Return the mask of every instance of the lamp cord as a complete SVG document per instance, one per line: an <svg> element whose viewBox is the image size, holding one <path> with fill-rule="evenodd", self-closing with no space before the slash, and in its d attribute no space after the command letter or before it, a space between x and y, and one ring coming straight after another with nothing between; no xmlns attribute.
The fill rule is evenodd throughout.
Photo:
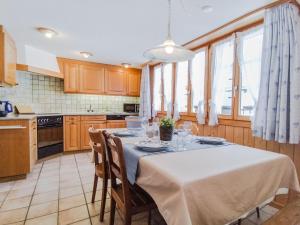
<svg viewBox="0 0 300 225"><path fill-rule="evenodd" d="M167 40L171 40L171 0L168 0L168 29Z"/></svg>

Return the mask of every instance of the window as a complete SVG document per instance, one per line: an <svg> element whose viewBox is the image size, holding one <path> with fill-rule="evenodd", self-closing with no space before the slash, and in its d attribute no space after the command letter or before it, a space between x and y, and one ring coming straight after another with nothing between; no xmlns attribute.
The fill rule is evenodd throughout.
<svg viewBox="0 0 300 225"><path fill-rule="evenodd" d="M258 96L260 83L261 56L262 54L263 32L263 28L256 29L243 33L242 33L238 39L238 57L240 69L240 81L239 88L240 92L239 101L239 115L244 116L252 116L254 113L254 108L256 104Z"/></svg>
<svg viewBox="0 0 300 225"><path fill-rule="evenodd" d="M232 115L232 110L233 76L234 52L234 40L235 39L231 38L218 43L213 46L213 51L212 74L212 85L211 96L212 94L211 103L215 108L216 114L228 115Z"/></svg>
<svg viewBox="0 0 300 225"><path fill-rule="evenodd" d="M172 103L172 70L172 66L174 66L170 63L163 66L163 74L164 96L164 111L167 111L168 104Z"/></svg>
<svg viewBox="0 0 300 225"><path fill-rule="evenodd" d="M161 100L162 94L161 73L161 66L156 66L158 67L154 67L154 79L153 96L153 100L154 110L157 111L161 111L161 105L162 101Z"/></svg>
<svg viewBox="0 0 300 225"><path fill-rule="evenodd" d="M197 112L197 109L200 102L204 103L204 93L205 73L205 68L206 52L205 50L201 50L196 54L191 63L191 96L192 100L191 109L192 112Z"/></svg>
<svg viewBox="0 0 300 225"><path fill-rule="evenodd" d="M187 112L188 106L188 61L183 61L185 62L181 62L177 63L177 68L176 87L176 101L178 105L178 111L181 112Z"/></svg>

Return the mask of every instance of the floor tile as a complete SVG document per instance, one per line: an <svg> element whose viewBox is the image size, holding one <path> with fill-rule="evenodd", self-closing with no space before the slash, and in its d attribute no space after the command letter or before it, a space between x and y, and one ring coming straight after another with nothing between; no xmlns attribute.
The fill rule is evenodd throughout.
<svg viewBox="0 0 300 225"><path fill-rule="evenodd" d="M6 199L2 206L1 207L0 211L6 211L16 209L23 208L29 206L31 200L31 196L29 196L27 197L20 198L14 199Z"/></svg>
<svg viewBox="0 0 300 225"><path fill-rule="evenodd" d="M27 219L29 219L34 218L51 214L58 212L58 201L56 200L54 201L48 202L36 205L31 205L28 212Z"/></svg>
<svg viewBox="0 0 300 225"><path fill-rule="evenodd" d="M275 208L268 205L264 207L260 210L264 210L263 211L272 215L273 215L278 212L278 209Z"/></svg>
<svg viewBox="0 0 300 225"><path fill-rule="evenodd" d="M98 201L94 203L89 203L88 206L89 213L91 217L96 216L100 214L101 201ZM104 209L105 213L106 213L110 211L110 200L107 200L105 206L105 211Z"/></svg>
<svg viewBox="0 0 300 225"><path fill-rule="evenodd" d="M24 208L18 209L2 212L0 212L0 225L8 224L17 222L24 221L25 219L28 208L28 207Z"/></svg>
<svg viewBox="0 0 300 225"><path fill-rule="evenodd" d="M55 200L59 199L58 198L58 191L51 191L53 192L48 192L34 195L32 201L31 205L34 205L43 203Z"/></svg>
<svg viewBox="0 0 300 225"><path fill-rule="evenodd" d="M89 217L88 212L86 205L82 205L84 206L81 206L63 211L59 212L59 225L65 225L77 222L81 220L86 219Z"/></svg>
<svg viewBox="0 0 300 225"><path fill-rule="evenodd" d="M91 225L90 219L84 219L86 220L77 221L79 222L72 223L72 225Z"/></svg>
<svg viewBox="0 0 300 225"><path fill-rule="evenodd" d="M0 206L2 201L3 202L7 196L9 192L0 192Z"/></svg>
<svg viewBox="0 0 300 225"><path fill-rule="evenodd" d="M46 216L39 217L32 219L26 220L25 225L57 225L57 215L58 217L57 213L53 213L55 214L46 215Z"/></svg>
<svg viewBox="0 0 300 225"><path fill-rule="evenodd" d="M82 205L86 204L84 195L82 193L81 195L77 195L66 198L60 199L59 202L59 211L60 211L76 207Z"/></svg>
<svg viewBox="0 0 300 225"><path fill-rule="evenodd" d="M260 218L257 217L256 213L253 214L247 217L247 219L248 219L252 222L258 225L262 224L265 221L271 217L272 215L269 214L264 212L264 211L261 210L260 213Z"/></svg>
<svg viewBox="0 0 300 225"><path fill-rule="evenodd" d="M81 184L80 186L76 186L69 188L62 188L60 189L59 198L64 198L80 194L84 193L83 192Z"/></svg>
<svg viewBox="0 0 300 225"><path fill-rule="evenodd" d="M8 195L7 198L8 199L13 199L27 196L31 196L32 195L34 191L34 187L30 187L30 188L19 189L15 190L11 190Z"/></svg>
<svg viewBox="0 0 300 225"><path fill-rule="evenodd" d="M85 193L85 195L87 203L91 203L92 196L92 192L87 192L89 193ZM95 202L100 201L102 197L101 191L97 191L96 194L95 198ZM107 199L110 198L109 193L107 196Z"/></svg>
<svg viewBox="0 0 300 225"><path fill-rule="evenodd" d="M55 185L46 185L48 184L37 185L34 193L36 194L48 192L53 191L58 191L59 187L58 188L58 183Z"/></svg>

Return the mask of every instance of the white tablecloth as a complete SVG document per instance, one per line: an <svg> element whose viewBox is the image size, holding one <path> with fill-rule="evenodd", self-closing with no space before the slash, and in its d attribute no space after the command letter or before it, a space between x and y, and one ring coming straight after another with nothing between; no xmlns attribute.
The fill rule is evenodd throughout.
<svg viewBox="0 0 300 225"><path fill-rule="evenodd" d="M239 218L240 216L259 205L276 194L279 188L290 188L297 191L300 191L296 170L293 163L290 158L284 155L238 145L231 145L222 147L154 155L142 157L139 162L139 175L136 182L152 196L168 225L222 225ZM128 143L136 141L136 138L123 138L123 141Z"/></svg>

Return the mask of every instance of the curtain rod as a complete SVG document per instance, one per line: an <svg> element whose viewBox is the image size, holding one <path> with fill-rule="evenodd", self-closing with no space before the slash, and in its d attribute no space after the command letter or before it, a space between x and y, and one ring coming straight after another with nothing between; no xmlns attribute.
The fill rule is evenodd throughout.
<svg viewBox="0 0 300 225"><path fill-rule="evenodd" d="M264 10L272 8L278 6L282 4L289 3L296 5L299 9L300 11L300 5L298 1L296 0L280 0L273 2L261 7L247 13L235 19L230 21L219 27L210 31L209 32L197 37L186 43L181 46L186 46L190 44L216 32L224 28L241 20L254 14ZM148 61L148 62L142 64L141 67L143 67L151 62L152 61Z"/></svg>

